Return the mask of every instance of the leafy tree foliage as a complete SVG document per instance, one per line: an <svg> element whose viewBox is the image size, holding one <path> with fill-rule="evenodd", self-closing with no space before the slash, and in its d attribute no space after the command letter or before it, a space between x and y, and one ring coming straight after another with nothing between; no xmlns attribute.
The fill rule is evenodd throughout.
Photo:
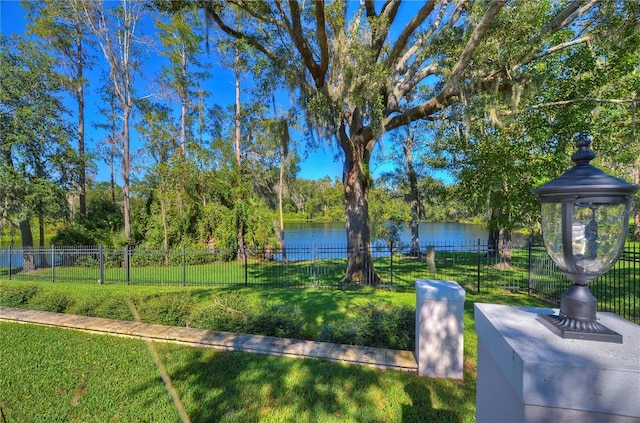
<svg viewBox="0 0 640 423"><path fill-rule="evenodd" d="M65 195L78 171L78 156L69 143L74 133L64 118L66 111L59 96L63 87L61 78L53 69L54 64L51 58L34 44L16 37L8 38L2 35L0 41L0 130L2 137L0 156L0 204L3 220L11 225L19 225L23 247L33 247L33 241L30 223L31 218L38 218L40 230L40 243L44 242L44 217L62 217L67 213ZM34 256L25 249L24 267L27 271L34 266Z"/></svg>
<svg viewBox="0 0 640 423"><path fill-rule="evenodd" d="M63 80L64 87L72 94L76 101L77 107L77 146L78 156L82 159L79 164L79 171L77 177L77 187L79 203L79 213L81 217L87 217L86 202L86 171L85 142L85 102L84 89L87 82L84 75L85 69L91 65L91 57L88 52L92 44L89 38L89 30L81 18L74 11L67 0L52 0L33 2L22 0L22 6L26 9L29 29L31 33L37 35L39 39L43 40L47 48L56 58L57 68L62 70L66 76Z"/></svg>
<svg viewBox="0 0 640 423"><path fill-rule="evenodd" d="M601 16L624 15L628 11L579 0L562 6L550 1L529 2L477 1L455 3L431 1L413 4L414 9L404 22L399 9L406 4L399 1L377 2L366 0L358 4L346 1L301 3L297 1L250 2L240 0L229 3L209 2L199 3L212 23L231 38L240 39L261 54L272 67L279 70L287 85L297 89L299 103L307 114L308 123L322 135L332 137L342 149L344 160L343 184L344 188L347 242L354 252L348 258L346 280L361 283L378 283L376 274L370 280L366 269L372 269L372 256L358 252L370 248L369 207L369 192L372 180L369 171L372 153L380 134L425 118L445 118L450 108L493 93L516 93L513 82L525 80L533 68L544 59L570 46L587 43L597 37ZM182 2L160 2L163 7L179 10Z"/></svg>

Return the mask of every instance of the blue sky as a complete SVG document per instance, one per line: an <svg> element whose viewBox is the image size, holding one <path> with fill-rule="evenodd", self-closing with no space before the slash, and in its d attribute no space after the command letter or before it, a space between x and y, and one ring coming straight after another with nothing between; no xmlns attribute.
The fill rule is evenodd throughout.
<svg viewBox="0 0 640 423"><path fill-rule="evenodd" d="M337 146L325 145L319 148L307 152L307 158L301 163L298 178L317 179L329 176L332 180L336 177L341 178L342 172L342 159L334 160L335 155L342 154ZM90 84L86 90L86 143L89 150L95 149L98 142L104 137L104 133L92 127L92 123L101 120L96 109L101 105L97 98L98 82L101 69L105 66L99 51L96 55L102 63L89 73ZM203 86L207 87L211 94L210 98L215 98L209 103L216 103L224 107L233 105L234 99L234 78L231 72L220 66L215 66L210 69L211 77ZM24 34L26 22L24 18L24 13L19 0L0 0L0 31L4 34L8 35L13 33ZM153 74L152 70L159 67L158 60L150 58L142 77L137 78L138 94L145 95L145 88L153 84L153 80L144 77ZM98 162L97 180L108 180L109 176L107 163ZM144 33L149 32L154 28L149 18L143 27ZM135 134L132 140L132 151L141 147L141 143L136 141ZM68 102L69 108L73 110L75 106L74 102L69 98ZM294 136L298 141L303 142L301 135Z"/></svg>
<svg viewBox="0 0 640 423"><path fill-rule="evenodd" d="M336 178L341 179L343 162L341 149L336 145L332 145L323 141L321 146L312 150L300 151L300 156L306 158L301 162L298 177L308 179L317 179L329 176L332 180ZM103 120L96 111L101 104L97 96L101 70L107 68L101 52L95 52L99 62L89 73L90 84L85 91L86 109L86 141L88 150L92 151L105 135L101 130L95 129L91 123ZM214 65L209 71L211 75L202 85L210 92L209 105L216 103L223 107L232 106L234 101L234 78L232 73L224 67ZM0 31L5 34L17 33L22 35L25 30L24 12L19 0L0 0ZM162 60L156 56L150 56L141 75L136 78L137 94L143 96L153 92L154 76L159 68ZM371 165L372 174L378 177L382 172L391 170L393 165L380 161L379 154L387 153L384 138L377 143ZM95 179L107 181L109 177L107 164L101 161L97 161L98 170ZM139 152L142 146L134 131L132 139L132 154L139 159L144 154L136 154L136 148ZM151 34L154 30L152 19L148 16L142 26L142 33ZM140 167L133 172L139 177L145 163L140 159L136 164ZM407 14L411 15L411 8L419 6L422 2L409 2ZM451 182L451 178L443 173L434 174L447 182ZM292 137L303 145L302 135L293 133ZM72 111L76 105L69 96L68 105ZM288 102L288 95L282 95L282 101ZM283 104L282 109L288 107ZM216 61L214 56L212 63Z"/></svg>

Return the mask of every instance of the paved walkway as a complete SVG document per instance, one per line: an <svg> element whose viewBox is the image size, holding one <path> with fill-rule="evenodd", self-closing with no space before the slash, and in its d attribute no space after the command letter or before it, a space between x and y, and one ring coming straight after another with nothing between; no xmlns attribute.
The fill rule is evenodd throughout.
<svg viewBox="0 0 640 423"><path fill-rule="evenodd" d="M96 333L137 338L147 340L176 343L198 347L300 358L314 358L373 367L383 369L394 369L411 372L417 372L417 364L413 353L409 351L356 346L254 335L238 334L191 328L168 326L128 321L122 321L49 312L0 307L0 320L34 324L73 329Z"/></svg>

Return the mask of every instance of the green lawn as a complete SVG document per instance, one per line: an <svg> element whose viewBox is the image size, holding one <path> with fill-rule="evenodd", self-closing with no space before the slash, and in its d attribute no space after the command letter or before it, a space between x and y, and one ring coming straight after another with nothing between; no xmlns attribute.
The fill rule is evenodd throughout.
<svg viewBox="0 0 640 423"><path fill-rule="evenodd" d="M464 319L465 365L463 382L419 377L413 374L325 362L318 360L303 360L217 351L159 343L148 344L142 341L15 323L0 323L0 406L6 422L167 421L180 421L180 406L193 422L318 421L382 422L473 422L475 418L475 398L477 339L474 329L473 306L476 301L517 305L546 306L535 298L496 290L491 293L467 293ZM415 305L415 293L365 290L256 289L240 290L253 299L294 302L300 306L308 324L347 318L357 312L359 304L382 303L398 305ZM155 292L181 292L206 301L216 289L191 287L114 286L71 283L45 283L46 289L81 296L104 295L106 291L116 296L145 295ZM174 391L173 399L166 386L168 380Z"/></svg>

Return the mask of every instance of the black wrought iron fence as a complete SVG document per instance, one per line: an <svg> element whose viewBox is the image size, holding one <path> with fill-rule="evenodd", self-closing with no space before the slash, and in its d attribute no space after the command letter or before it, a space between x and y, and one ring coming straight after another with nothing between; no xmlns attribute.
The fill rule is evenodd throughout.
<svg viewBox="0 0 640 423"><path fill-rule="evenodd" d="M247 249L242 252L203 248L181 248L168 250L133 248L106 248L101 246L29 248L0 248L0 278L52 281L78 281L111 284L185 285L280 287L313 287L340 286L345 276L346 258L350 252L345 245L288 245L285 250L273 249ZM569 283L549 258L543 246L529 244L504 247L492 254L485 241L474 242L453 244L425 243L415 252L408 246L374 245L371 251L374 261L374 270L382 282L378 287L397 290L413 290L417 279L437 279L454 280L464 287L479 290L501 288L538 295L557 302ZM640 323L640 250L636 244L627 247L614 269L590 284L590 289L599 300L599 311L612 311L630 320Z"/></svg>

